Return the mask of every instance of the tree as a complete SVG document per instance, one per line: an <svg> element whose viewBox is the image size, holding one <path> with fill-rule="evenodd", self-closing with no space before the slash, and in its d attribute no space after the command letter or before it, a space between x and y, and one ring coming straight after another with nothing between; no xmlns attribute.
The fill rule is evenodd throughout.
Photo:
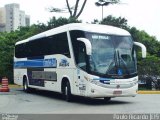
<svg viewBox="0 0 160 120"><path fill-rule="evenodd" d="M144 59L138 60L138 74L140 79L145 81L146 83L146 88L149 89L155 88L156 89L160 89L160 84L158 78L160 74L160 58L156 57L152 55L148 55L146 59Z"/></svg>
<svg viewBox="0 0 160 120"><path fill-rule="evenodd" d="M152 55L154 55L158 57L159 56L160 57L159 53L160 51L160 42L153 36L151 36L143 30L142 31L138 30L134 27L133 27L127 30L131 33L131 34L133 38L134 41L137 41L143 43L147 48L148 53Z"/></svg>
<svg viewBox="0 0 160 120"><path fill-rule="evenodd" d="M83 0L83 2L81 6L79 12L78 9L80 5L79 6L80 0L76 0L75 5L74 7L71 7L68 0L66 0L66 3L68 11L70 15L70 18L79 19L77 18L81 15L84 8L86 4L87 0ZM65 10L64 9L56 8L52 7L51 9L50 7L50 12L65 12Z"/></svg>
<svg viewBox="0 0 160 120"><path fill-rule="evenodd" d="M69 18L69 19L61 17L57 19L58 18L54 17L50 19L47 24L47 28L50 29L60 26L70 23L79 23L82 21L77 20L74 18Z"/></svg>
<svg viewBox="0 0 160 120"><path fill-rule="evenodd" d="M125 18L119 17L118 18L114 17L111 15L108 16L101 21L100 24L103 24L115 26L123 29L128 29L129 27L127 24L127 20Z"/></svg>
<svg viewBox="0 0 160 120"><path fill-rule="evenodd" d="M114 17L111 15L108 16L103 19L104 20L99 21L96 19L92 22L93 24L97 23L101 24L114 26L117 27L124 29L129 30L129 25L128 27L127 20L125 18L119 17L118 18Z"/></svg>

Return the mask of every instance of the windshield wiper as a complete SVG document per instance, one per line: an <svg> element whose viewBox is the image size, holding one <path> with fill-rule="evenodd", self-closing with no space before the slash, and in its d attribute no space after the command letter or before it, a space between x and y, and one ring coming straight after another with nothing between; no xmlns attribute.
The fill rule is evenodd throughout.
<svg viewBox="0 0 160 120"><path fill-rule="evenodd" d="M113 68L111 66L115 63L116 70L118 66L117 67L118 64L117 63L116 50L115 50L114 54L114 58L112 62L110 64L106 72L107 73Z"/></svg>
<svg viewBox="0 0 160 120"><path fill-rule="evenodd" d="M120 56L119 53L119 51L117 49L118 62L119 60L118 64L120 65L118 65L120 69L121 63L122 60L124 67L126 70L127 74L129 74L129 71L125 62Z"/></svg>
<svg viewBox="0 0 160 120"><path fill-rule="evenodd" d="M115 66L114 66L116 69L116 73L118 71L118 67L119 69L121 65L121 60L123 64L123 65L126 70L127 74L129 74L129 71L126 64L124 60L120 57L119 52L118 50L115 50L114 54L114 58L110 65L109 66L107 71L105 72L108 73L112 68L112 66L115 62Z"/></svg>

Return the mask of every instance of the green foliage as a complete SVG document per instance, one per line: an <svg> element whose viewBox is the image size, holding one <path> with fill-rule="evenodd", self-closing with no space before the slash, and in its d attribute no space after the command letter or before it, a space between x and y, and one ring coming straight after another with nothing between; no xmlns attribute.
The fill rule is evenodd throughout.
<svg viewBox="0 0 160 120"><path fill-rule="evenodd" d="M142 59L138 61L138 72L140 76L159 76L160 74L160 58L156 57L152 55L148 55L146 59Z"/></svg>
<svg viewBox="0 0 160 120"><path fill-rule="evenodd" d="M101 24L114 26L117 27L128 30L130 29L127 23L127 20L125 18L119 17L118 18L114 17L111 15L110 15L106 17L101 21L96 20L98 19L93 19L95 20L91 23L93 24L97 24L97 23Z"/></svg>
<svg viewBox="0 0 160 120"><path fill-rule="evenodd" d="M127 20L125 18L119 17L118 18L114 17L111 15L108 16L101 21L100 24L102 24L114 26L124 29L128 29Z"/></svg>
<svg viewBox="0 0 160 120"><path fill-rule="evenodd" d="M157 41L155 37L151 36L144 31L137 30L135 27L133 27L127 30L131 33L131 34L134 40L142 43L146 46L147 50L147 57L146 59L142 59L141 57L141 53L139 51L138 54L138 70L139 78L142 80L146 81L146 83L145 87L148 89L152 89L152 87L157 88L155 89L160 89L160 84L158 80L156 80L160 75L160 54L159 56L160 50L160 42Z"/></svg>
<svg viewBox="0 0 160 120"><path fill-rule="evenodd" d="M55 18L57 17L53 17L53 18L49 20L47 24L47 28L50 29L60 26L71 23L79 23L82 21L77 20L74 18L69 18L69 19L61 17L57 19Z"/></svg>
<svg viewBox="0 0 160 120"><path fill-rule="evenodd" d="M160 57L159 53L160 51L160 42L158 42L158 41L155 37L151 36L144 31L140 31L138 30L134 27L133 26L130 30L129 28L129 31L131 34L135 42L136 41L143 43L147 48L148 53L152 55L154 55L158 57L159 56Z"/></svg>
<svg viewBox="0 0 160 120"><path fill-rule="evenodd" d="M15 42L18 38L18 36L16 32L11 32L10 34L6 33L1 33L0 38L0 67L1 65L0 70L0 79L3 76L9 76L7 77L12 78L13 75L11 75L13 70L12 63L13 65L13 56L14 42L15 44L14 40Z"/></svg>
<svg viewBox="0 0 160 120"><path fill-rule="evenodd" d="M37 28L34 24L33 26L29 27L24 27L19 30L13 32L13 31L9 33L7 33L5 32L0 34L0 67L1 65L0 70L0 78L5 77L3 76L7 76L12 82L13 78L13 58L14 50L14 46L17 41L25 39L35 34L37 34L38 29Z"/></svg>

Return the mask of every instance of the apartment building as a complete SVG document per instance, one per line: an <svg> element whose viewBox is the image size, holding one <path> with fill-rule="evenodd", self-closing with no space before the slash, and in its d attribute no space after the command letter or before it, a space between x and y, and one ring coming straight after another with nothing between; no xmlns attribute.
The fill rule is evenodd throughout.
<svg viewBox="0 0 160 120"><path fill-rule="evenodd" d="M0 8L4 10L1 10L4 17L5 16L3 19L1 16L0 16L2 20L6 22L4 22L5 26L5 29L2 29L1 25L0 27L1 31L6 31L8 32L16 30L21 26L29 26L30 24L31 23L27 24L25 24L29 22L27 21L30 21L30 17L27 15L26 15L24 11L20 10L20 5L15 3L11 3L13 4L8 4L3 7L5 8ZM27 16L27 20L26 22L26 18ZM2 23L0 20L0 24Z"/></svg>
<svg viewBox="0 0 160 120"><path fill-rule="evenodd" d="M5 30L5 21L6 23L5 19L6 21L5 16L5 9L4 8L0 8L0 32L6 31Z"/></svg>
<svg viewBox="0 0 160 120"><path fill-rule="evenodd" d="M27 15L25 17L25 22L26 26L30 26L30 17L31 16Z"/></svg>

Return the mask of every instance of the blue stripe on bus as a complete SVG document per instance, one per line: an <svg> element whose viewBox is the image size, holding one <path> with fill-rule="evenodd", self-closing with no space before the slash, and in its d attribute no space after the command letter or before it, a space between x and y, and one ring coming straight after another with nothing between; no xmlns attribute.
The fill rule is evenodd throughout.
<svg viewBox="0 0 160 120"><path fill-rule="evenodd" d="M33 67L35 68L42 67L49 67L53 68L51 67L56 68L57 66L57 60L54 58L50 58L52 59L35 59L31 60L21 61L14 62L14 68L22 68L27 67L25 68L29 67Z"/></svg>

